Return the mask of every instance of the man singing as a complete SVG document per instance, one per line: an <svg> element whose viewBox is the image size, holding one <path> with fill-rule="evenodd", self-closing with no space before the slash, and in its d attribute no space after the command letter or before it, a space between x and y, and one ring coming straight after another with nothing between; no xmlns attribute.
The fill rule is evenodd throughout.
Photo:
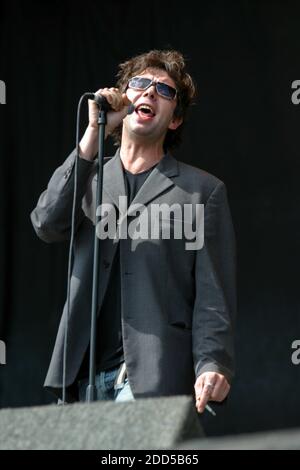
<svg viewBox="0 0 300 470"><path fill-rule="evenodd" d="M101 237L96 359L97 367L96 383L98 399L122 401L148 397L194 394L197 411L201 413L209 400L222 402L228 394L233 373L233 325L236 309L234 232L224 183L207 172L178 161L170 153L179 144L187 111L195 95L195 87L181 53L173 50L153 50L134 57L120 64L116 88L101 88L96 93L106 97L112 109L107 113L106 137L111 134L118 146L115 156L105 161L103 178L103 202L114 209L119 223L124 220L124 210L119 201L126 197L127 228L139 217L141 237L133 237L129 230L126 237ZM69 400L84 400L88 373L87 363L90 337L91 298L95 221L95 195L97 182L98 108L94 101L89 100L89 123L80 143L77 179L78 183L75 228L74 261L71 282L71 298L68 332L66 380ZM54 172L30 217L37 235L47 243L70 239L76 151ZM47 388L62 396L64 333L67 312L65 306L45 384ZM187 235L202 230L204 234L203 243L191 243ZM167 216L153 217L153 208L167 208ZM198 223L196 208L204 207L204 225Z"/></svg>

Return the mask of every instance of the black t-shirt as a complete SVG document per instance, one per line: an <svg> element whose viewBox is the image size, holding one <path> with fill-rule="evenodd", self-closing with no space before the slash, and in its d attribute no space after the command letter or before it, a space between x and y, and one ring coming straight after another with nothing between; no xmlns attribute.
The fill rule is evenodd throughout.
<svg viewBox="0 0 300 470"><path fill-rule="evenodd" d="M111 369L124 361L121 321L121 286L120 267L119 244L118 245L112 267L108 286L98 319L97 331L98 329L96 359L97 371L101 371ZM124 169L124 178L128 201L128 207L155 166L143 172L137 174L133 174Z"/></svg>

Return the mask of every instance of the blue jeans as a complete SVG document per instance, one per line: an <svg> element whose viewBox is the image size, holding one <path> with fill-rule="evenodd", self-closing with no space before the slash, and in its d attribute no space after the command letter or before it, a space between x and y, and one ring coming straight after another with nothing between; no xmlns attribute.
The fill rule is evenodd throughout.
<svg viewBox="0 0 300 470"><path fill-rule="evenodd" d="M133 401L135 400L130 387L129 382L127 376L123 383L115 386L115 382L119 369L119 365L116 368L106 371L101 372L95 376L95 384L97 391L97 400L112 400L116 402L120 402ZM86 402L86 390L89 382L88 378L78 381L79 393L79 402Z"/></svg>

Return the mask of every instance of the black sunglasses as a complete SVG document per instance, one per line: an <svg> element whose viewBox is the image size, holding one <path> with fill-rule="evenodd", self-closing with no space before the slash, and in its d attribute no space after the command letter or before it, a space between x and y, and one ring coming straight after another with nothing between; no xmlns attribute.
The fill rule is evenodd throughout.
<svg viewBox="0 0 300 470"><path fill-rule="evenodd" d="M128 87L132 89L139 90L145 90L151 86L154 85L156 89L157 94L169 100L174 100L177 95L177 90L170 86L165 83L156 81L149 78L136 76L130 79L128 83Z"/></svg>

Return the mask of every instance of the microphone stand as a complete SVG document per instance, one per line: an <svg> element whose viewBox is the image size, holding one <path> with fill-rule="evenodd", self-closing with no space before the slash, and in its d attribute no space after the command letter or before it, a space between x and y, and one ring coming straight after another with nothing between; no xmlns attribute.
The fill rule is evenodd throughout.
<svg viewBox="0 0 300 470"><path fill-rule="evenodd" d="M99 264L100 244L100 240L97 236L96 231L98 222L101 220L101 210L99 215L97 215L97 209L102 203L103 177L104 150L105 132L105 128L107 121L107 115L108 108L103 102L100 107L98 119L99 130L98 145L98 175L96 195L95 218L94 254L93 263L93 276L92 299L91 322L90 349L89 376L89 383L86 392L86 401L89 402L95 401L97 397L97 390L95 384L96 366L95 361L96 335L98 300L99 284Z"/></svg>

